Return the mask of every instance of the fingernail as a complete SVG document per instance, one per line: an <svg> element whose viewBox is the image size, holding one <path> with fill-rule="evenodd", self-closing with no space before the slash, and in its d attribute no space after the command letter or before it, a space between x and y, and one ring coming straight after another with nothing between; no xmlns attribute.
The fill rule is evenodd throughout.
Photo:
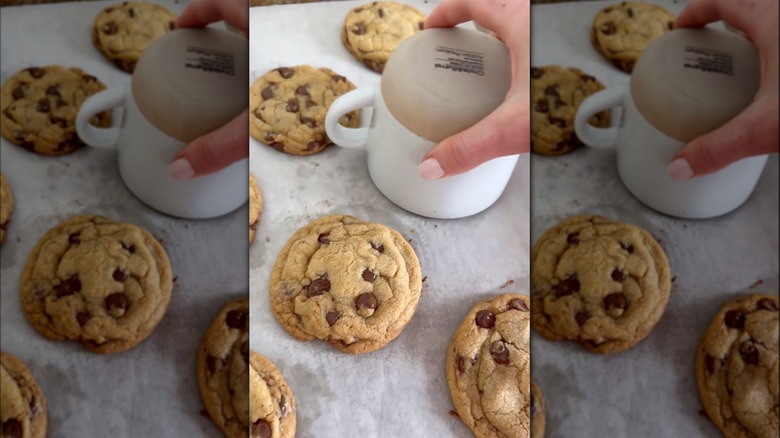
<svg viewBox="0 0 780 438"><path fill-rule="evenodd" d="M444 171L438 161L434 158L428 158L421 163L418 167L418 171L423 178L431 180L440 178L444 176Z"/></svg>
<svg viewBox="0 0 780 438"><path fill-rule="evenodd" d="M188 160L183 158L179 158L172 163L169 167L169 171L171 176L176 179L183 180L192 178L195 174L195 172Z"/></svg>
<svg viewBox="0 0 780 438"><path fill-rule="evenodd" d="M669 174L673 178L677 180L686 180L691 178L694 174L694 173L688 162L684 158L679 158L674 160L669 164L668 169Z"/></svg>

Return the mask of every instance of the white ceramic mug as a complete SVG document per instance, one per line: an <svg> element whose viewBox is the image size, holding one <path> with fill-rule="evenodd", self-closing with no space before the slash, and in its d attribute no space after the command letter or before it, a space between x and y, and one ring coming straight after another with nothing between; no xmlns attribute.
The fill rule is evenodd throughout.
<svg viewBox="0 0 780 438"><path fill-rule="evenodd" d="M423 216L442 219L460 218L476 214L490 207L502 194L511 176L519 155L507 156L491 160L465 173L437 180L426 180L419 175L418 168L424 157L436 144L417 135L402 125L389 111L382 96L380 85L363 87L341 96L332 103L326 117L325 126L328 137L337 145L347 148L366 149L369 173L376 187L392 202L408 211ZM347 128L338 123L340 117L349 112L373 106L373 115L369 127Z"/></svg>
<svg viewBox="0 0 780 438"><path fill-rule="evenodd" d="M177 153L186 146L184 142L165 134L154 126L140 111L129 88L112 88L93 95L82 104L76 119L76 128L79 136L87 145L98 148L115 148L118 152L118 164L121 178L132 193L144 203L157 210L170 215L184 218L199 219L221 216L238 208L248 200L247 184L248 162L244 160L235 163L217 173L189 180L177 180L170 176L169 167ZM124 107L124 114L120 125L109 128L98 128L89 124L89 119L97 113L120 107Z"/></svg>
<svg viewBox="0 0 780 438"><path fill-rule="evenodd" d="M743 204L751 194L761 174L768 157L766 155L747 158L734 163L715 173L683 181L673 179L666 170L674 155L686 144L664 134L649 123L638 110L628 86L606 89L589 97L580 105L575 118L575 130L578 137L587 145L592 147L616 149L618 173L625 186L639 200L653 209L672 216L694 219L710 218L726 214ZM588 119L596 113L618 107L623 109L619 122L608 128L597 128L588 124Z"/></svg>

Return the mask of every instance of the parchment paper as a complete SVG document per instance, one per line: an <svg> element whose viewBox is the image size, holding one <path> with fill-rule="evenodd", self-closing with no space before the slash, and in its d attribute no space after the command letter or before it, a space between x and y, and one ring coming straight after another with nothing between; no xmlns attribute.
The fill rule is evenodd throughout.
<svg viewBox="0 0 780 438"><path fill-rule="evenodd" d="M741 208L723 217L707 220L680 220L654 212L635 199L623 186L617 175L614 152L583 148L565 156L548 158L534 155L532 159L532 235L534 240L548 228L570 215L593 213L642 226L659 239L668 256L675 279L667 311L651 335L631 350L611 356L594 355L570 342L551 343L532 333L532 374L543 392L548 408L547 437L718 437L719 433L706 417L699 414L701 407L694 375L695 349L703 332L722 304L732 298L759 291L778 293L778 156L771 157L754 193ZM595 76L608 87L627 83L629 76L614 68L590 45L589 32L592 19L600 9L614 2L581 2L532 6L532 66L553 64L578 67ZM658 1L667 9L678 14L685 5L682 1Z"/></svg>
<svg viewBox="0 0 780 438"><path fill-rule="evenodd" d="M200 221L176 219L159 213L141 203L126 189L118 174L115 151L84 148L64 157L46 157L33 154L2 139L2 172L8 177L16 202L5 242L0 249L2 272L0 303L2 349L19 357L27 364L44 391L48 406L48 436L53 437L181 437L222 436L216 425L200 413L203 408L195 375L196 350L203 333L226 300L247 294L246 205L222 218ZM24 319L19 301L18 282L27 256L44 232L69 216L86 213L104 215L116 220L138 224L162 240L177 277L168 311L152 335L129 352L105 356L89 352L75 342L48 342ZM114 2L80 2L2 8L0 54L2 58L2 80L28 66L55 64L81 67L111 87L129 85L130 75L116 68L93 47L89 36L96 13ZM164 6L179 14L187 3L183 1L161 1Z"/></svg>
<svg viewBox="0 0 780 438"><path fill-rule="evenodd" d="M392 204L375 188L367 172L365 152L332 147L320 154L307 157L288 156L250 139L250 167L258 179L265 203L255 242L250 248L251 348L272 360L280 369L298 401L298 436L303 437L470 437L470 430L448 412L453 409L444 373L445 352L457 326L475 302L502 292L527 292L529 279L529 187L528 156L522 157L503 196L490 209L474 217L457 220L432 220L413 215ZM295 340L274 320L268 296L268 279L277 255L293 232L319 216L337 213L349 214L391 226L412 241L426 277L418 310L401 336L381 350L358 357L342 353L319 341L305 343ZM359 87L377 83L381 77L358 62L342 47L339 34L346 12L364 2L358 1L251 8L250 79L254 80L272 68L301 64L328 67L347 77ZM416 1L410 3L427 14L434 9L434 4Z"/></svg>

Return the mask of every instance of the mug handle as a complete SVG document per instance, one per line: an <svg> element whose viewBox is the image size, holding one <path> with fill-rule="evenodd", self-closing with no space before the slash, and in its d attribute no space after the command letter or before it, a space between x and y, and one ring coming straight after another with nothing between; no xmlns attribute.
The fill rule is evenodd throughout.
<svg viewBox="0 0 780 438"><path fill-rule="evenodd" d="M325 124L326 133L329 139L339 146L346 148L365 148L367 144L369 136L369 131L368 127L355 128L347 128L339 124L339 119L344 115L352 111L361 109L372 105L378 89L377 85L357 89L341 96L332 103L326 115Z"/></svg>
<svg viewBox="0 0 780 438"><path fill-rule="evenodd" d="M112 88L90 96L87 100L83 102L78 112L76 119L76 130L79 137L85 143L90 146L100 148L115 148L119 137L119 126L108 128L99 128L90 124L89 121L93 116L103 111L115 108L123 105L127 91L123 88Z"/></svg>
<svg viewBox="0 0 780 438"><path fill-rule="evenodd" d="M589 146L597 148L614 148L618 135L618 127L614 126L607 128L599 128L591 126L587 120L596 113L616 107L621 106L627 89L624 87L616 87L603 90L585 99L581 104L575 116L574 125L576 134L581 141Z"/></svg>

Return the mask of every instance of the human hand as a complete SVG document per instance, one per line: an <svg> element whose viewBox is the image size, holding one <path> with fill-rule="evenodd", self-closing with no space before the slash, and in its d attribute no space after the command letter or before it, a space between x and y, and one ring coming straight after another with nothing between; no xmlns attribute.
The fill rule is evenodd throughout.
<svg viewBox="0 0 780 438"><path fill-rule="evenodd" d="M248 156L248 109L225 125L192 141L178 153L169 168L170 175L177 179L189 179L207 175L218 171L231 164ZM203 27L211 23L222 20L246 34L249 30L248 9L246 2L242 0L196 0L189 5L176 20L176 28Z"/></svg>
<svg viewBox="0 0 780 438"><path fill-rule="evenodd" d="M493 31L494 35L505 43L511 53L512 79L510 90L501 106L475 125L442 141L427 154L418 169L425 179L436 179L465 172L488 160L502 156L528 152L530 148L530 9L528 0L507 0L502 2L491 0L443 0L426 20L425 28L451 27L472 19Z"/></svg>
<svg viewBox="0 0 780 438"><path fill-rule="evenodd" d="M759 90L750 106L724 125L691 141L677 153L668 167L669 174L676 179L683 180L714 172L734 162L747 157L777 152L780 147L778 141L778 0L756 0L749 2L729 0L693 0L680 14L675 23L675 28L700 27L712 22L723 20L740 31L756 45L759 51L761 66L761 78Z"/></svg>

